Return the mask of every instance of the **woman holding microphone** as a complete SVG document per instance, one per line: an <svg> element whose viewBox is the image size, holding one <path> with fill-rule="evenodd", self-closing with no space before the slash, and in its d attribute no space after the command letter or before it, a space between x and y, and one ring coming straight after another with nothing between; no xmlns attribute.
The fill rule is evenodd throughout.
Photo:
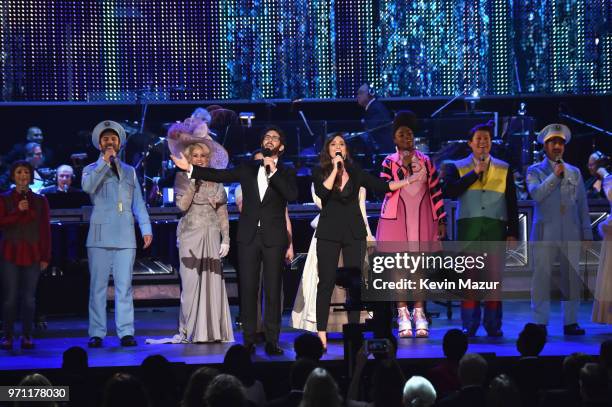
<svg viewBox="0 0 612 407"><path fill-rule="evenodd" d="M320 167L312 169L315 194L321 199L322 207L316 233L319 282L317 288L316 310L317 330L325 350L327 346L326 334L330 300L334 286L340 253L342 252L344 267L361 269L366 255L366 226L359 205L359 190L361 186L381 193L392 192L410 183L411 178L388 183L366 172L352 162L345 139L341 133L335 133L325 141L320 157Z"/></svg>
<svg viewBox="0 0 612 407"><path fill-rule="evenodd" d="M38 280L41 271L47 268L51 255L50 217L48 204L46 198L31 191L29 187L33 182L34 169L28 161L16 161L11 165L10 176L16 187L0 195L0 227L2 234L0 249L3 260L1 274L2 280L4 337L0 342L0 349L12 350L14 338L14 323L16 316L18 301L21 301L22 330L21 349L33 349L32 333L35 305L35 297ZM21 299L17 296L21 292Z"/></svg>

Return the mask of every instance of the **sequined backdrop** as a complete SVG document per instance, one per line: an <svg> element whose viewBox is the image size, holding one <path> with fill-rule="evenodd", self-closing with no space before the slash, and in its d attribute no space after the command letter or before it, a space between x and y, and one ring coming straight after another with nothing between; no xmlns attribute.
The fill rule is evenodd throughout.
<svg viewBox="0 0 612 407"><path fill-rule="evenodd" d="M1 0L0 5L0 85L3 100L62 101L119 101L145 98L149 100L351 98L360 84L368 82L383 96L446 96L478 90L482 95L508 95L520 93L553 93L596 94L612 92L612 2L608 0L285 0L108 0L86 1L60 0Z"/></svg>

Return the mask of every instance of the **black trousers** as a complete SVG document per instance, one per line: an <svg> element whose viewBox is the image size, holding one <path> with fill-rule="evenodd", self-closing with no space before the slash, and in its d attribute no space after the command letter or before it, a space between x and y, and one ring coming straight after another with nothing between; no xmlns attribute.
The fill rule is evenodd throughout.
<svg viewBox="0 0 612 407"><path fill-rule="evenodd" d="M264 246L262 234L258 231L252 241L247 244L243 243L238 243L239 269L240 297L241 321L243 325L244 344L255 344L257 324L257 298L260 285L260 266L263 262L264 300L265 305L264 318L264 334L267 342L278 342L281 320L281 303L282 274L284 267L284 256L286 248L282 246Z"/></svg>
<svg viewBox="0 0 612 407"><path fill-rule="evenodd" d="M351 235L350 231L346 231L341 241L334 241L321 239L317 239L317 256L319 280L317 287L316 309L317 327L317 331L326 331L329 317L329 307L336 279L336 274L340 253L342 250L343 262L344 267L353 267L362 269L364 261L366 246L365 240L361 239L356 239Z"/></svg>

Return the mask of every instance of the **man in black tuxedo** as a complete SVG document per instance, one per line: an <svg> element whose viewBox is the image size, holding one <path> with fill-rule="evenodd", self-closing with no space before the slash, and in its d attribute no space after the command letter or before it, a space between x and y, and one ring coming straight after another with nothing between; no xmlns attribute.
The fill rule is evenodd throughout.
<svg viewBox="0 0 612 407"><path fill-rule="evenodd" d="M393 118L390 112L381 101L379 101L373 88L368 84L364 84L358 89L356 99L358 104L364 108L364 114L362 122L366 131L362 137L364 141L371 144L376 153L391 153L395 151L395 146L392 141L391 126Z"/></svg>
<svg viewBox="0 0 612 407"><path fill-rule="evenodd" d="M263 269L265 305L264 326L266 341L265 352L270 355L282 355L283 351L278 344L281 320L280 295L285 252L289 244L288 240L285 213L287 202L297 199L298 193L294 170L283 166L279 159L285 148L285 136L280 128L271 126L262 133L261 143L264 160L245 161L240 166L229 169L219 170L190 165L182 154L179 158L171 156L177 167L188 172L192 179L226 183L240 182L243 195L242 211L239 219L237 236L239 260L239 275L241 290L241 317L243 325L245 347L251 352L255 351L257 316L257 296L259 284L259 267L263 260Z"/></svg>

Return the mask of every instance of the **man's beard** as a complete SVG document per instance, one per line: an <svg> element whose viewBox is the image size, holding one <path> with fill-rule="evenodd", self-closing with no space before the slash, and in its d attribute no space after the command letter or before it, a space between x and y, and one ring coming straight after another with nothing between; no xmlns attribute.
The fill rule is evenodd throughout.
<svg viewBox="0 0 612 407"><path fill-rule="evenodd" d="M283 145L280 145L275 148L270 148L265 145L261 147L263 148L261 149L266 149L270 150L272 156L278 156L280 152L281 146Z"/></svg>
<svg viewBox="0 0 612 407"><path fill-rule="evenodd" d="M108 148L112 148L112 149L117 155L118 151L118 147L114 146L116 145L109 144L109 145L104 146L104 150L105 152Z"/></svg>

